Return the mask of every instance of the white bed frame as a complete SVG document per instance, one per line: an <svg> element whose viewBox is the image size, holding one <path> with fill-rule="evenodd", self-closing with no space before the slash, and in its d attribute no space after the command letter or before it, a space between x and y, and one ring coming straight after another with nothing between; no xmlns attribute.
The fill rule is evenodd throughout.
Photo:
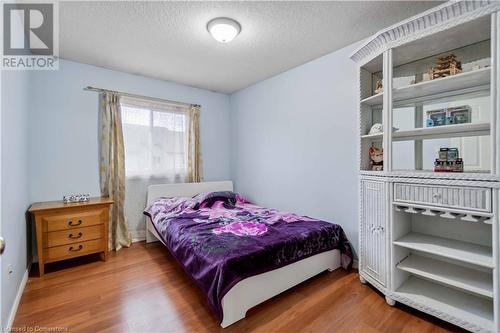
<svg viewBox="0 0 500 333"><path fill-rule="evenodd" d="M224 328L244 318L247 310L316 275L326 270L332 271L340 267L340 252L336 250L331 250L307 258L280 268L244 279L231 288L222 299L223 319L221 326ZM147 195L147 204L152 203L157 197L192 196L201 192L218 191L233 191L233 185L231 181L222 181L218 182L190 183L157 185L149 185ZM146 242L161 241L149 218L146 218Z"/></svg>

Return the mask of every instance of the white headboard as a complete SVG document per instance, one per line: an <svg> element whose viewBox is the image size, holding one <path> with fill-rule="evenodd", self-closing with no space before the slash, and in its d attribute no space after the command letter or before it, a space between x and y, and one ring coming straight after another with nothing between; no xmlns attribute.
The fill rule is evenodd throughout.
<svg viewBox="0 0 500 333"><path fill-rule="evenodd" d="M156 198L161 197L172 197L176 196L183 197L191 197L199 193L205 192L222 191L233 191L233 185L232 181L218 181L216 182L186 183L152 185L148 186L147 197L147 206L149 206Z"/></svg>
<svg viewBox="0 0 500 333"><path fill-rule="evenodd" d="M157 198L162 197L175 197L173 196L182 197L191 197L199 193L205 192L222 191L233 191L233 185L232 181L220 181L216 182L188 183L166 184L152 185L148 186L147 197L147 207ZM146 218L146 240L148 243L156 241L161 239L152 224L149 218Z"/></svg>

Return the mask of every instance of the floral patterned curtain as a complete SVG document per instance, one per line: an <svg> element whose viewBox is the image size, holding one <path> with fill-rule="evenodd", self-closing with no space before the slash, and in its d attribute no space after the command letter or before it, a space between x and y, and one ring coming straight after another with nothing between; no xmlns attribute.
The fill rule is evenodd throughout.
<svg viewBox="0 0 500 333"><path fill-rule="evenodd" d="M199 182L203 181L202 172L201 143L200 142L200 106L192 105L189 111L188 138L188 182Z"/></svg>
<svg viewBox="0 0 500 333"><path fill-rule="evenodd" d="M124 147L119 98L118 94L111 92L104 92L101 95L100 126L101 124L100 141L100 183L101 195L109 197L115 201L110 210L109 233L109 250L120 250L123 246L129 247L132 240L124 215L125 189L125 174Z"/></svg>

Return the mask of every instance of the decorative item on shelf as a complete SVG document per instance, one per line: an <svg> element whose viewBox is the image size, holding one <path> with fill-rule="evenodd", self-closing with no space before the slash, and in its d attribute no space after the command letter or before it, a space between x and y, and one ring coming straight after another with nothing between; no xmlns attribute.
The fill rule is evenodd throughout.
<svg viewBox="0 0 500 333"><path fill-rule="evenodd" d="M455 124L454 119L454 117L448 116L446 118L445 124L447 125L451 125Z"/></svg>
<svg viewBox="0 0 500 333"><path fill-rule="evenodd" d="M443 109L439 110L427 111L427 115L426 126L429 127L442 126L446 124L446 109Z"/></svg>
<svg viewBox="0 0 500 333"><path fill-rule="evenodd" d="M372 125L368 133L370 135L381 133L383 132L383 125L380 123L376 123Z"/></svg>
<svg viewBox="0 0 500 333"><path fill-rule="evenodd" d="M456 55L452 53L442 57L438 57L436 61L436 67L431 68L429 71L430 80L434 79L439 78L455 75L461 72L462 70L461 62L456 59Z"/></svg>
<svg viewBox="0 0 500 333"><path fill-rule="evenodd" d="M465 63L462 63L462 71L465 72L470 72L479 70L484 69L490 67L491 62L491 58L489 57L484 57L486 58L479 59Z"/></svg>
<svg viewBox="0 0 500 333"><path fill-rule="evenodd" d="M463 106L456 107L450 108L448 108L448 111L449 117L453 118L454 124L458 124L469 123L471 122L471 107L467 105Z"/></svg>
<svg viewBox="0 0 500 333"><path fill-rule="evenodd" d="M470 69L470 71L474 71L479 70L481 69L490 67L490 65L489 64L485 64L475 63L475 65L474 63Z"/></svg>
<svg viewBox="0 0 500 333"><path fill-rule="evenodd" d="M428 81L430 81L432 76L431 77L430 71L431 73L431 69L429 69L427 73L423 73L422 76L422 80L423 82Z"/></svg>
<svg viewBox="0 0 500 333"><path fill-rule="evenodd" d="M373 147L373 146L369 148L370 162L372 172L373 171L383 171L383 149L381 148Z"/></svg>
<svg viewBox="0 0 500 333"><path fill-rule="evenodd" d="M63 201L64 203L83 202L88 202L90 199L90 194L72 194L70 195L64 195L63 197Z"/></svg>
<svg viewBox="0 0 500 333"><path fill-rule="evenodd" d="M478 64L474 64L476 65L473 65L471 70L473 71L478 70L482 68L482 66Z"/></svg>
<svg viewBox="0 0 500 333"><path fill-rule="evenodd" d="M383 132L383 125L380 123L376 123L372 125L368 133L366 134L369 135L382 134ZM399 130L399 128L395 127L392 128L393 132L395 132Z"/></svg>
<svg viewBox="0 0 500 333"><path fill-rule="evenodd" d="M453 107L436 110L427 111L426 127L434 127L438 126L458 124L469 123L471 122L471 107L467 105L462 106Z"/></svg>
<svg viewBox="0 0 500 333"><path fill-rule="evenodd" d="M437 158L434 163L434 172L463 172L464 170L463 160L459 156L459 152L457 148L440 148Z"/></svg>
<svg viewBox="0 0 500 333"><path fill-rule="evenodd" d="M383 92L383 86L381 81L379 80L377 80L374 92L375 94L379 94Z"/></svg>

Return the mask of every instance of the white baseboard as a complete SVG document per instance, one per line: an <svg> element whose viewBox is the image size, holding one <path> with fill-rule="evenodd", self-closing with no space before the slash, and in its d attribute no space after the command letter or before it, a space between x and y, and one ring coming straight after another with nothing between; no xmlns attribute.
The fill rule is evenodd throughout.
<svg viewBox="0 0 500 333"><path fill-rule="evenodd" d="M136 230L131 232L132 236L132 240L133 244L135 242L145 241L146 237L145 230Z"/></svg>
<svg viewBox="0 0 500 333"><path fill-rule="evenodd" d="M6 328L12 328L17 311L27 282L28 281L29 273L29 266L26 270L24 275L19 286L18 291L14 300L8 320Z"/></svg>

